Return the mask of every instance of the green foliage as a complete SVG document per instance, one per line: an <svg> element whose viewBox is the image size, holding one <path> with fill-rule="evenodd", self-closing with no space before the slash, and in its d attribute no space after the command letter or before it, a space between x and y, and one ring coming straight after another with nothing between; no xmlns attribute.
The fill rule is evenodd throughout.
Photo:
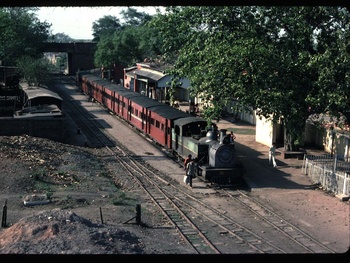
<svg viewBox="0 0 350 263"><path fill-rule="evenodd" d="M40 58L42 55L42 48L49 35L49 31L50 25L45 22L40 22L33 12L35 12L36 8L14 7L10 7L6 8L0 8L0 60L5 61L6 65L16 66L16 61L23 56L29 56L35 58Z"/></svg>
<svg viewBox="0 0 350 263"><path fill-rule="evenodd" d="M122 16L126 26L131 26L136 27L144 25L146 23L151 20L152 16L144 12L140 12L135 8L128 7L126 10L121 11Z"/></svg>
<svg viewBox="0 0 350 263"><path fill-rule="evenodd" d="M23 58L18 59L17 64L19 69L18 70L23 79L25 80L31 85L47 84L50 80L50 72L53 67L53 66L46 58L36 59L33 58L28 56L21 57Z"/></svg>
<svg viewBox="0 0 350 263"><path fill-rule="evenodd" d="M53 42L68 43L73 41L73 39L66 34L64 33L58 33L56 34L51 36L49 40L47 41L49 42Z"/></svg>
<svg viewBox="0 0 350 263"><path fill-rule="evenodd" d="M126 23L121 25L117 30L113 27L109 28L108 34L101 34L99 40L95 54L94 64L98 67L102 66L106 69L112 68L114 63L127 67L135 65L135 63L142 61L147 57L156 57L160 52L160 37L156 29L151 28L146 25L150 18L150 16L146 14L137 12L133 9L129 9L123 13L125 17Z"/></svg>
<svg viewBox="0 0 350 263"><path fill-rule="evenodd" d="M119 19L114 16L105 16L94 22L93 23L92 29L93 33L93 41L99 42L102 37L107 36L107 37L113 35L114 33L115 32L121 28L121 25Z"/></svg>
<svg viewBox="0 0 350 263"><path fill-rule="evenodd" d="M284 124L287 143L293 146L293 142L299 142L308 117L312 113L349 111L349 71L350 67L349 58L350 17L347 9L339 7L309 6L294 7L234 6L194 6L168 7L165 14L158 15L149 24L162 35L163 41L164 58L174 62L173 74L191 79L191 95L200 97L209 106L204 108L204 115L209 121L221 118L221 109L232 99L237 99L240 104L255 109L259 117L263 116L272 121Z"/></svg>
<svg viewBox="0 0 350 263"><path fill-rule="evenodd" d="M12 7L7 8L0 8L0 58L6 66L17 66L19 69L19 73L29 82L35 84L47 82L49 80L48 75L49 64L43 57L42 49L44 44L49 38L49 31L50 25L45 22L40 22L35 15L36 8Z"/></svg>

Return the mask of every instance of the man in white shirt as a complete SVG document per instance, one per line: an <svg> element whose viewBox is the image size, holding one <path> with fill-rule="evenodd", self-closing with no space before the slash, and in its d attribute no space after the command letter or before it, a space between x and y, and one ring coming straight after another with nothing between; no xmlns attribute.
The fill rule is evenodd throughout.
<svg viewBox="0 0 350 263"><path fill-rule="evenodd" d="M273 143L271 147L269 149L269 165L273 165L273 167L277 167L276 160L275 161L276 147L276 143Z"/></svg>

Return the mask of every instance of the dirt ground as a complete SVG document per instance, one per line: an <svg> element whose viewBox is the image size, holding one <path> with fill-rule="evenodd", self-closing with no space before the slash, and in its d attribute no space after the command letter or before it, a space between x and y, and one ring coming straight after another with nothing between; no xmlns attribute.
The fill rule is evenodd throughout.
<svg viewBox="0 0 350 263"><path fill-rule="evenodd" d="M6 226L0 229L0 254L177 254L190 253L175 231L156 210L154 206L145 201L141 191L131 182L126 179L121 168L112 167L107 158L103 158L103 149L84 148L60 143L40 138L23 135L10 137L4 136L0 137L0 202L3 216L5 203L7 211ZM45 194L52 200L49 204L33 206L25 206L23 201L26 196L36 195ZM141 224L136 224L136 206L142 203Z"/></svg>

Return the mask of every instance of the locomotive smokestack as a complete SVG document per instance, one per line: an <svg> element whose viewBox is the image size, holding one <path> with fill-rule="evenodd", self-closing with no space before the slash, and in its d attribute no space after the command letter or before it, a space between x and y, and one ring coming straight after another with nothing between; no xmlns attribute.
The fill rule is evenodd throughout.
<svg viewBox="0 0 350 263"><path fill-rule="evenodd" d="M226 135L227 130L225 129L220 129L220 144L224 144L224 139Z"/></svg>

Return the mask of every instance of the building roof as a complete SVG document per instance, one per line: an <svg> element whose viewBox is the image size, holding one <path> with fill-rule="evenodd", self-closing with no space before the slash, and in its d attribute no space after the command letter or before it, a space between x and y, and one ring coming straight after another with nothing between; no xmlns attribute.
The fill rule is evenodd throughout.
<svg viewBox="0 0 350 263"><path fill-rule="evenodd" d="M159 81L161 79L165 76L162 72L152 69L144 68L140 68L142 69L138 69L132 70L126 73L126 75L131 76L137 75L138 76L150 79L155 81Z"/></svg>

